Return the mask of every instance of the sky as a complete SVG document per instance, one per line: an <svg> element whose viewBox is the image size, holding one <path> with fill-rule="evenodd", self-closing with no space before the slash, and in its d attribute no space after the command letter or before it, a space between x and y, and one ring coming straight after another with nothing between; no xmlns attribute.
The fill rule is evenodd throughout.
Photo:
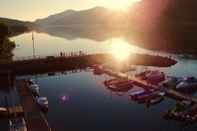
<svg viewBox="0 0 197 131"><path fill-rule="evenodd" d="M68 9L80 10L87 9L97 6L102 6L107 8L116 9L125 9L129 6L136 2L141 0L0 0L0 17L3 17L16 19L28 21L33 21L39 18L43 18L53 14L58 13L64 11Z"/></svg>

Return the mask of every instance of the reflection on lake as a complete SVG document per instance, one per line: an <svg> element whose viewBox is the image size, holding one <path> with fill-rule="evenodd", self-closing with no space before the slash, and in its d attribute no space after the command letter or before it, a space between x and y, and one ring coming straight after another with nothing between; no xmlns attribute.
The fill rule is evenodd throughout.
<svg viewBox="0 0 197 131"><path fill-rule="evenodd" d="M123 54L123 50L127 52L131 51L132 52L145 52L146 50L130 44L123 39L125 38L119 37L105 40L100 42L89 39L78 38L73 40L70 40L57 37L53 37L47 34L41 33L34 33L35 41L35 54L38 56L42 56L59 55L60 52L67 52L65 53L72 52L77 52L80 50L87 53L97 53L112 52L117 54L118 53L117 48L119 48L122 53L120 54ZM17 44L17 48L14 51L15 56L14 59L22 57L33 56L33 54L32 33L26 33L28 34L23 34L19 36L12 38ZM113 45L117 45L120 47L115 46ZM130 50L128 48L129 46Z"/></svg>
<svg viewBox="0 0 197 131"><path fill-rule="evenodd" d="M91 71L87 70L88 71L75 72L77 73L71 72L58 73L53 76L44 75L26 76L34 78L41 88L41 94L49 99L49 111L47 115L51 127L57 131L73 130L77 131L86 130L113 130L138 130L143 131L162 130L167 131L183 130L192 131L196 129L197 125L185 126L181 123L171 120L166 120L161 117L163 111L175 107L176 101L166 99L162 102L148 108L144 105L137 104L136 102L129 100L128 96L129 92L126 91L118 95L107 89L103 83L106 80L111 79L111 77L105 75L99 76L94 75ZM55 34L55 37L44 33L35 33L35 47L36 55L40 56L59 55L60 52L74 52L79 50L90 53L108 52L114 54L117 59L123 59L128 56L123 52L131 52L169 55L168 53L156 52L137 47L125 41L123 37L118 36L111 39L99 40L91 39L87 37L82 37L82 34L75 37L69 36L73 39L65 39L64 35L67 37L69 34ZM192 75L197 77L197 65L197 60L192 60L181 58L175 55L173 55L178 60L178 64L172 67L166 68L159 68L169 75L180 76ZM21 57L32 56L32 44L31 33L28 33L12 38L18 45L16 49L14 50L15 58Z"/></svg>

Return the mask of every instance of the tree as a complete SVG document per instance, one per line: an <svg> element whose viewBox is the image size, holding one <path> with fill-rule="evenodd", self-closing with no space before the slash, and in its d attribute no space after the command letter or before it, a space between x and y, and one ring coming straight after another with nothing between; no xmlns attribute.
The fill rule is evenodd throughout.
<svg viewBox="0 0 197 131"><path fill-rule="evenodd" d="M3 23L0 23L0 39L6 39L4 38L8 37L9 33L9 29L8 26Z"/></svg>

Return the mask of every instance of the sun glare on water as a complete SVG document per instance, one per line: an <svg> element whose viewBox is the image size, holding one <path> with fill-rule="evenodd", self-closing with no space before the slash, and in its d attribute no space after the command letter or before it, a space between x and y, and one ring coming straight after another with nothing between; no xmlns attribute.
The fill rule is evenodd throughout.
<svg viewBox="0 0 197 131"><path fill-rule="evenodd" d="M128 59L132 51L132 46L131 46L125 41L121 39L114 39L111 41L110 48L110 52L114 57L117 61L122 61Z"/></svg>

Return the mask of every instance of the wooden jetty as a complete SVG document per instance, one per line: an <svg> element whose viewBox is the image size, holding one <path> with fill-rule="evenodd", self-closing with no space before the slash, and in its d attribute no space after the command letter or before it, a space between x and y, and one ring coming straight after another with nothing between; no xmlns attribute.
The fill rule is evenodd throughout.
<svg viewBox="0 0 197 131"><path fill-rule="evenodd" d="M125 79L133 81L138 85L143 87L146 88L153 89L157 89L158 87L159 86L153 85L144 80L139 79L136 77L129 75L128 75L125 73L112 71L112 70L104 68L103 66L99 66L100 70L101 70L105 73L111 76L116 77L121 79Z"/></svg>
<svg viewBox="0 0 197 131"><path fill-rule="evenodd" d="M23 108L24 112L24 116L27 126L28 131L51 131L51 129L47 121L45 116L41 111L37 104L36 104L30 91L28 87L28 85L27 81L23 80L21 80L17 82L17 88L19 96L20 96L21 104Z"/></svg>
<svg viewBox="0 0 197 131"><path fill-rule="evenodd" d="M0 107L0 114L1 118L10 118L19 117L23 117L24 115L23 109L22 106L16 106L14 107L10 107L6 108L4 107Z"/></svg>

